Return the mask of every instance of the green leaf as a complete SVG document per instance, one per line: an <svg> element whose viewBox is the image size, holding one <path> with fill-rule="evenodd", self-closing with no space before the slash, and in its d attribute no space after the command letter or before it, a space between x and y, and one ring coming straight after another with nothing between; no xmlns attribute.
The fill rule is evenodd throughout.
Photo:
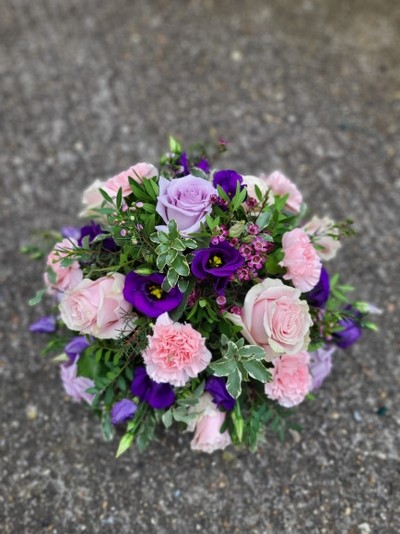
<svg viewBox="0 0 400 534"><path fill-rule="evenodd" d="M116 205L118 209L120 209L122 204L122 188L121 186L118 190L116 198Z"/></svg>
<svg viewBox="0 0 400 534"><path fill-rule="evenodd" d="M171 244L171 247L176 250L179 251L183 251L187 248L186 247L184 243L181 239L176 238Z"/></svg>
<svg viewBox="0 0 400 534"><path fill-rule="evenodd" d="M214 376L227 376L233 373L237 370L237 363L233 360L221 358L221 359L215 362L210 364L209 366L213 371Z"/></svg>
<svg viewBox="0 0 400 534"><path fill-rule="evenodd" d="M129 433L126 433L121 439L119 443L118 449L116 455L117 458L123 454L132 444L133 440L133 434Z"/></svg>
<svg viewBox="0 0 400 534"><path fill-rule="evenodd" d="M197 243L194 239L186 238L188 239L184 239L184 243L186 248L192 249L196 249L197 247Z"/></svg>
<svg viewBox="0 0 400 534"><path fill-rule="evenodd" d="M34 297L29 300L28 303L30 306L34 306L41 302L42 298L46 291L46 289L42 289L38 291L37 292Z"/></svg>
<svg viewBox="0 0 400 534"><path fill-rule="evenodd" d="M229 207L231 211L234 211L238 209L244 201L246 197L247 193L247 189L243 188L242 190L236 193L231 202ZM241 183L237 182L237 189L240 188L240 184Z"/></svg>
<svg viewBox="0 0 400 534"><path fill-rule="evenodd" d="M112 204L114 203L114 202L110 195L104 190L100 188L100 190L99 188L100 193L106 201Z"/></svg>
<svg viewBox="0 0 400 534"><path fill-rule="evenodd" d="M270 372L268 370L263 364L262 362L254 360L245 361L241 362L243 366L251 377L263 383L270 381L272 377Z"/></svg>
<svg viewBox="0 0 400 534"><path fill-rule="evenodd" d="M153 204L147 203L143 203L142 209L147 212L150 213L155 213L155 205Z"/></svg>
<svg viewBox="0 0 400 534"><path fill-rule="evenodd" d="M238 368L233 373L229 374L228 377L226 386L228 391L231 395L233 397L236 399L240 396L241 392L241 384L242 376Z"/></svg>
<svg viewBox="0 0 400 534"><path fill-rule="evenodd" d="M156 260L156 264L159 271L163 271L163 270L167 264L167 254L162 254L158 256Z"/></svg>
<svg viewBox="0 0 400 534"><path fill-rule="evenodd" d="M173 421L173 415L171 409L167 411L162 415L162 418L161 418L164 425L167 429L172 425Z"/></svg>
<svg viewBox="0 0 400 534"><path fill-rule="evenodd" d="M271 210L267 211L262 211L256 220L255 224L258 226L260 231L264 229L268 224L270 220L272 215L272 211Z"/></svg>
<svg viewBox="0 0 400 534"><path fill-rule="evenodd" d="M171 265L180 276L189 276L190 272L190 269L188 263L187 263L185 258L181 255L180 255L175 258L175 259Z"/></svg>
<svg viewBox="0 0 400 534"><path fill-rule="evenodd" d="M113 424L112 423L111 419L110 412L104 410L102 413L101 420L101 426L103 435L105 440L108 441L112 441L113 438L115 434L115 429Z"/></svg>
<svg viewBox="0 0 400 534"><path fill-rule="evenodd" d="M166 260L167 264L169 265L173 264L173 263L176 258L178 254L178 251L174 249L169 249L168 253L167 251Z"/></svg>
<svg viewBox="0 0 400 534"><path fill-rule="evenodd" d="M185 279L179 279L178 284L179 290L183 293L185 293L187 291L190 281L191 280Z"/></svg>
<svg viewBox="0 0 400 534"><path fill-rule="evenodd" d="M175 287L176 283L177 284L179 277L179 276L178 272L171 268L168 270L167 277L166 276L168 283L171 287Z"/></svg>
<svg viewBox="0 0 400 534"><path fill-rule="evenodd" d="M264 197L264 196L258 185L255 184L254 186L257 199L261 202L263 201Z"/></svg>
<svg viewBox="0 0 400 534"><path fill-rule="evenodd" d="M265 351L263 348L256 345L247 345L239 349L238 355L240 360L261 360L265 358Z"/></svg>

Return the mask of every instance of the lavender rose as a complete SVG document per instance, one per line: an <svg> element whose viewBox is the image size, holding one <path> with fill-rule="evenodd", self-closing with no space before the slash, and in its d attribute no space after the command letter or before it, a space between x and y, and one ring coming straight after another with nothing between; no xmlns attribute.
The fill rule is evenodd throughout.
<svg viewBox="0 0 400 534"><path fill-rule="evenodd" d="M205 220L207 214L211 213L212 205L209 196L218 193L209 181L190 175L181 178L177 178L171 181L161 177L159 181L159 195L156 210L166 224L173 219L176 221L178 230L185 235L198 231L201 223ZM158 225L157 230L166 230L167 225Z"/></svg>

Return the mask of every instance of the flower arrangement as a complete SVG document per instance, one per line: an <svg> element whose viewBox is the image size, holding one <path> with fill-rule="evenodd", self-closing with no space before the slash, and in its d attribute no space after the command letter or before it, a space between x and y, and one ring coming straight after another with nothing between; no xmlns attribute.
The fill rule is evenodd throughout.
<svg viewBox="0 0 400 534"><path fill-rule="evenodd" d="M375 325L365 318L372 307L363 302L350 302L346 293L352 288L340 284L337 275L330 277L324 265L340 249L342 237L351 234L351 221L337 224L328 218L315 217L303 224L306 210L298 187L277 170L268 176L248 176L232 170L210 170L211 151L197 145L184 153L179 143L171 138L169 151L161 157L159 169L149 163L139 163L104 182L97 180L83 193L83 216L91 221L80 228L69 227L56 234L46 261L45 286L29 303L38 304L45 293L51 295L53 313L36 321L29 329L52 335L44 353L56 352L65 393L76 401L85 403L100 416L105 437L111 439L117 426L124 429L116 456L128 449L134 440L141 451L151 441L158 425L168 428L174 423L194 433L191 449L209 452L242 443L254 451L268 428L283 440L286 428L299 428L290 418L293 407L312 397L330 372L335 347L346 348L356 342L365 328L374 329ZM40 254L34 246L25 250L37 258ZM213 152L223 151L226 143L220 142Z"/></svg>

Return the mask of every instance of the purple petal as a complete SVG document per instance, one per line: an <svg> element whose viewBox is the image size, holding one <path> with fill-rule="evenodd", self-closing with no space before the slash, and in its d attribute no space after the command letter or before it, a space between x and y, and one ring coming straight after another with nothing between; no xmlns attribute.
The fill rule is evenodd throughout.
<svg viewBox="0 0 400 534"><path fill-rule="evenodd" d="M80 236L80 229L77 228L72 226L66 226L61 228L61 233L64 238L69 238L73 239L78 240Z"/></svg>
<svg viewBox="0 0 400 534"><path fill-rule="evenodd" d="M84 350L90 346L90 344L84 336L76 336L64 347L64 351L71 360L74 361L76 357L80 355Z"/></svg>
<svg viewBox="0 0 400 534"><path fill-rule="evenodd" d="M120 424L132 419L137 409L137 405L132 401L128 399L124 399L117 402L113 405L111 412L111 420L114 425Z"/></svg>
<svg viewBox="0 0 400 534"><path fill-rule="evenodd" d="M235 404L235 400L229 393L226 388L226 383L224 379L220 377L211 376L207 379L206 384L204 390L211 394L214 402L219 408L223 407L225 410L230 411L234 408Z"/></svg>
<svg viewBox="0 0 400 534"><path fill-rule="evenodd" d="M33 332L42 333L51 333L55 332L56 328L56 321L55 317L51 316L45 316L43 317L42 317L37 321L29 326L29 331Z"/></svg>

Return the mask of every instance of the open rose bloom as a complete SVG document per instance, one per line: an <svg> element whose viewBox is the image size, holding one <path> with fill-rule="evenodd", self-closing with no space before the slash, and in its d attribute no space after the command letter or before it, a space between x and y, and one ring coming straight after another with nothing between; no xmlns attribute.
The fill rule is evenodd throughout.
<svg viewBox="0 0 400 534"><path fill-rule="evenodd" d="M193 433L190 447L195 451L210 453L231 446L246 446L255 451L267 426L283 437L289 410L308 400L311 390L316 396L340 355L332 356L337 348L351 348L373 324L365 318L373 306L350 300L349 291L325 265L339 251L341 237L352 234L347 222L336 223L327 217L303 219L305 208L299 186L279 171L258 175L227 166L216 168L201 144L185 151L173 138L168 151L161 155L159 167L143 161L88 185L82 196L84 224L65 227L46 259L44 285L30 303L39 302L43 294L52 301L52 310L31 324L30 331L51 336L49 347L54 347L64 390L74 401L82 401L102 418L102 427L109 438L113 424L124 431L117 452L118 457L134 442L142 449L149 443L159 425L166 429L173 425ZM221 141L214 154L226 147ZM341 379L333 372L330 380Z"/></svg>

